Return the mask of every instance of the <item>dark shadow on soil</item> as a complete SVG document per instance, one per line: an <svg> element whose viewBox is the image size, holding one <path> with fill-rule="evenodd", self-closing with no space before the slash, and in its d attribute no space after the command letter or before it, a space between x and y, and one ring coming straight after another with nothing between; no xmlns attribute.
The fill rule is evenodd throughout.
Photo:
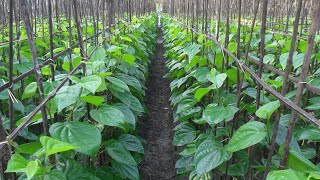
<svg viewBox="0 0 320 180"><path fill-rule="evenodd" d="M150 75L146 85L147 89L146 93L148 113L140 125L139 132L140 136L148 142L144 145L145 151L145 155L139 169L140 169L141 179L144 180L167 180L176 179L175 174L175 167L174 169L175 162L174 147L172 143L173 129L172 111L171 110L169 101L170 95L169 80L163 77L166 73L165 60L163 56L164 52L162 33L160 29L158 31L158 35L156 51L156 56L152 61L150 67Z"/></svg>

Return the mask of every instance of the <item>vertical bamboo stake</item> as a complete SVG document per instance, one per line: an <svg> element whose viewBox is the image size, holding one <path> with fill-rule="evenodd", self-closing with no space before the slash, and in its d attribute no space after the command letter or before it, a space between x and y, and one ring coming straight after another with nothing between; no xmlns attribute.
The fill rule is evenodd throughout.
<svg viewBox="0 0 320 180"><path fill-rule="evenodd" d="M195 2L192 2L192 23L191 21L192 25L192 29L194 29L194 24L195 12L194 14L195 8ZM195 32L191 31L192 35L191 33L192 37L192 44L194 41L194 33Z"/></svg>
<svg viewBox="0 0 320 180"><path fill-rule="evenodd" d="M104 39L103 44L104 48L106 49L106 27L105 12L105 2L107 1L103 0L102 3L102 19L103 33L102 31L103 35L103 41Z"/></svg>
<svg viewBox="0 0 320 180"><path fill-rule="evenodd" d="M129 0L128 4L129 6L129 20L130 24L132 20L132 8L131 4L132 6L131 0Z"/></svg>
<svg viewBox="0 0 320 180"><path fill-rule="evenodd" d="M65 2L68 4L68 12L67 10L68 14L67 12L68 16L68 21L69 29L68 27L69 37L69 44L68 48L69 48L71 48L72 44L73 35L72 30L72 26L71 28L72 24L71 25L72 18L72 14L71 7L72 9L71 3L69 3ZM69 54L69 60L70 72L71 72L73 68L72 57L72 50L70 49ZM72 82L70 79L69 82L70 86L72 83ZM72 116L71 116L72 118L74 117Z"/></svg>
<svg viewBox="0 0 320 180"><path fill-rule="evenodd" d="M13 55L14 57L13 50L13 18L14 4L14 0L9 0L9 82L10 86L8 90L8 91L13 92ZM11 154L11 151L9 146L8 146L2 151L0 151L1 158L1 167L2 171L0 172L3 179L7 178L11 178L14 179L16 175L12 174L5 176L3 172L7 166L8 161ZM11 132L13 131L14 127L13 103L13 99L10 98L8 99L9 103L9 117L10 123L9 127ZM4 128L3 125L1 117L0 118L0 142L2 142L6 140L6 133Z"/></svg>
<svg viewBox="0 0 320 180"><path fill-rule="evenodd" d="M52 14L52 5L51 0L46 1L48 2L48 14L49 28L50 44L50 59L53 61L53 55L54 57L53 51L54 47L53 46L53 31ZM53 62L49 65L51 66L51 78L52 82L55 81L54 66Z"/></svg>
<svg viewBox="0 0 320 180"><path fill-rule="evenodd" d="M13 16L14 0L9 0L9 83L10 87L8 89L12 94L13 92L13 78L14 74L13 69L13 60L14 56L13 47ZM14 127L14 116L13 101L15 101L11 98L9 98L9 117L10 123L9 127L11 132L13 131Z"/></svg>
<svg viewBox="0 0 320 180"><path fill-rule="evenodd" d="M288 0L287 3L287 9L288 7L286 21L285 32L287 35L288 31L289 23L290 15L292 10L293 2L295 0Z"/></svg>
<svg viewBox="0 0 320 180"><path fill-rule="evenodd" d="M29 17L30 17L27 4L27 0L20 0L22 11L24 15L24 22L27 33L30 49L32 57L34 72L35 70L36 82L38 87L39 95L39 99L40 103L42 101L44 96L43 93L43 85L42 80L41 69L40 69L37 57L36 48L34 42L34 35L33 35ZM45 108L44 105L41 109L42 118L43 120L43 124L44 134L46 134L46 136L49 132L49 126L47 117L47 113Z"/></svg>
<svg viewBox="0 0 320 180"><path fill-rule="evenodd" d="M83 58L87 57L85 55L83 42L82 31L80 22L79 17L78 11L77 0L73 0L74 10L74 16L77 28L77 33L78 37L79 45L81 56ZM84 73L86 72L85 69L86 69L85 64L83 64Z"/></svg>
<svg viewBox="0 0 320 180"><path fill-rule="evenodd" d="M218 15L216 21L216 38L219 39L219 32L221 15L222 2L221 1L223 0L219 0L219 6Z"/></svg>
<svg viewBox="0 0 320 180"><path fill-rule="evenodd" d="M263 0L262 13L262 23L261 30L260 34L261 34L260 50L260 54L259 69L258 75L261 79L263 68L263 61L265 52L264 47L265 49L265 42L266 24L267 16L268 0ZM257 86L256 104L256 109L259 109L260 105L260 100L261 86L259 83Z"/></svg>
<svg viewBox="0 0 320 180"><path fill-rule="evenodd" d="M230 26L230 0L226 0L226 24L225 31L226 29L225 35L226 33L225 38L224 47L227 48L229 43ZM228 64L229 56L223 51L224 56L224 60L222 62L222 72L224 72L224 68L228 69ZM226 80L226 90L228 93L228 77Z"/></svg>
<svg viewBox="0 0 320 180"><path fill-rule="evenodd" d="M99 10L100 4L100 0L97 1L96 10L96 16L97 20L96 25L96 29L95 34L98 34L99 32L99 28L100 14L99 15L100 9ZM99 36L96 36L96 40L97 44L95 45L99 44Z"/></svg>

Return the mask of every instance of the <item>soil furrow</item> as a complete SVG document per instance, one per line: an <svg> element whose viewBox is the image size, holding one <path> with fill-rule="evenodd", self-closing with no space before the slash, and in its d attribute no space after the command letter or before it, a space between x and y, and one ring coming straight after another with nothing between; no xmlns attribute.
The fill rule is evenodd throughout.
<svg viewBox="0 0 320 180"><path fill-rule="evenodd" d="M141 180L162 180L175 179L175 170L174 166L175 162L174 152L174 148L172 144L172 130L173 126L172 113L169 101L170 95L169 80L163 77L166 73L163 42L161 30L158 30L158 35L156 51L156 55L150 66L150 75L147 84L147 93L146 91L148 113L141 123L140 130L140 136L148 142L145 145L145 155L140 166Z"/></svg>

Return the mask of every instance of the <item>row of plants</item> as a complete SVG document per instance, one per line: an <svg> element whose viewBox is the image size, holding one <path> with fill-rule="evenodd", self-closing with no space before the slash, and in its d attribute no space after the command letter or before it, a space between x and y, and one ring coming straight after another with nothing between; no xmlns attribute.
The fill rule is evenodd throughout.
<svg viewBox="0 0 320 180"><path fill-rule="evenodd" d="M27 37L26 29L21 22L20 24L13 24L16 28L13 28L13 37L18 38L18 40L14 42L13 48L14 54L14 63L13 68L15 77L28 71L32 69L32 63L31 54ZM61 16L59 20L59 24L55 23L53 25L53 48L54 55L77 43L77 28L75 28L75 23L73 19L70 20L65 17ZM51 57L50 56L49 48L50 46L49 25L46 19L42 18L38 18L38 24L34 25L34 32L36 49L39 62L40 63ZM8 63L9 59L9 28L3 28L0 36L0 40L4 40L4 43L0 43L0 71L1 79L0 86L3 81L8 81L7 75L9 71ZM82 35L87 38L95 35L95 29L92 25L92 18L88 17L87 24L82 26ZM42 70L42 74L47 76L51 75L50 68L49 66L45 66ZM103 26L101 21L97 23L97 29L102 29ZM76 52L80 52L80 48L75 48L74 51ZM63 60L64 57L60 57L59 60ZM52 22L56 22L54 18ZM95 42L89 41L93 44ZM18 28L19 30L17 33Z"/></svg>
<svg viewBox="0 0 320 180"><path fill-rule="evenodd" d="M285 68L289 53L292 40L289 36L282 33L274 33L271 27L266 29L264 63L271 65L280 70L284 70ZM293 68L292 75L298 77L300 74L300 68L302 65L304 55L307 45L307 40L308 32L300 31L301 25L298 31L300 37L296 43L296 48L293 57ZM319 76L320 72L319 68L320 54L319 50L320 40L320 36L318 33L315 37L315 44L313 53L311 57L311 62L310 75L307 80L308 84L320 88L320 78ZM260 34L261 25L257 21L253 31L253 35L250 43L249 52L249 56L257 60L258 60L260 43L261 39ZM246 53L247 45L250 39L250 34L252 22L248 23L241 23L240 38L240 48L241 52ZM238 27L237 22L229 22L229 37L228 50L232 53L236 53L237 49L237 29ZM282 77L274 78L274 74L271 73L263 77L268 84L276 89L281 89L283 79ZM218 39L221 45L225 45L226 29L226 22L220 20L219 27L219 35ZM216 29L217 25L215 19L210 21L208 34L213 34L216 38ZM210 56L215 59L220 66L222 65L223 57L221 53L217 55L211 53ZM200 19L198 27L201 27L202 22ZM289 25L289 30L292 31L293 27ZM205 37L201 37L199 40L203 41ZM214 48L221 49L218 47L212 47ZM284 28L285 24L281 27ZM197 42L201 44L203 42ZM315 110L314 108L309 110Z"/></svg>
<svg viewBox="0 0 320 180"><path fill-rule="evenodd" d="M162 28L164 35L167 61L166 65L169 71L167 75L172 81L170 85L172 93L170 100L174 111L174 121L178 124L174 129L174 135L173 144L183 149L179 152L179 158L176 163L177 174L181 176L189 175L189 179L216 179L221 177L230 176L240 179L246 179L250 173L258 179L262 176L266 166L266 160L270 146L275 115L280 106L280 102L276 98L264 91L261 94L261 107L256 110L256 84L248 73L244 73L244 81L240 96L241 103L237 106L237 67L233 60L229 57L229 63L222 61L227 58L215 43L206 39L203 33L197 36L186 29L179 22L164 14L162 20ZM286 170L278 170L290 115L290 111L286 110L281 113L281 118L276 141L277 145L277 152L272 156L271 171L266 179L278 179L283 177L293 179L319 179L320 169L316 149L317 143L320 139L320 130L307 123L300 117L295 127ZM228 48L233 54L237 48L231 37ZM270 73L263 73L262 77L266 82L269 77L276 77ZM308 103L318 103L319 97L308 98ZM314 116L319 117L318 111L314 111ZM292 97L294 93L290 91L287 96ZM249 67L255 69L254 64ZM277 80L282 78L276 76ZM267 44L271 43L271 38ZM245 46L245 41L241 42ZM258 119L254 120L255 115ZM220 35L223 36L223 30Z"/></svg>
<svg viewBox="0 0 320 180"><path fill-rule="evenodd" d="M86 71L79 69L73 76L69 77L69 84L62 87L54 98L47 103L45 107L50 121L49 135L44 135L41 129L42 117L40 113L33 117L31 122L20 133L18 137L12 145L15 151L8 163L7 173L14 172L22 179L130 179L139 179L138 165L141 161L144 151L141 140L136 133L138 119L145 111L145 82L148 75L148 66L155 49L156 25L156 20L154 16L144 16L139 18L133 17L131 23L122 21L117 28L111 30L113 34L104 44L103 38L99 38L100 47L96 48L90 43L86 43L87 54L92 54L86 63ZM40 95L36 92L38 88L33 76L24 81L24 88L21 96L16 96L17 100L14 104L15 110L15 117L23 117L16 120L16 126L20 125L31 111L35 109ZM44 95L49 96L71 70L70 66L75 67L80 64L82 60L80 52L77 47L70 55L62 56L55 65L55 82L49 78L44 83ZM8 129L8 119L5 115L8 109L2 109L5 128ZM22 84L16 83L13 94L16 94ZM1 92L4 98L0 101L4 104L8 96ZM42 68L42 73L46 79L47 77ZM69 41L67 37L61 41Z"/></svg>

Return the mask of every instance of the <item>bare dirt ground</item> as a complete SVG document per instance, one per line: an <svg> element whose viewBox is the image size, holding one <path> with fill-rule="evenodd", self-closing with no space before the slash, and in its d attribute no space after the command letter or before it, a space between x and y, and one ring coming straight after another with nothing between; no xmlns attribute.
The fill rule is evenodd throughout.
<svg viewBox="0 0 320 180"><path fill-rule="evenodd" d="M139 169L140 169L141 179L144 180L167 180L176 179L175 174L175 159L174 146L172 145L173 127L172 113L169 101L170 95L169 80L163 77L166 73L165 63L163 42L161 30L159 28L157 42L156 55L150 66L150 76L147 83L147 93L146 91L148 113L141 123L139 133L141 137L147 141L145 145L145 155Z"/></svg>

